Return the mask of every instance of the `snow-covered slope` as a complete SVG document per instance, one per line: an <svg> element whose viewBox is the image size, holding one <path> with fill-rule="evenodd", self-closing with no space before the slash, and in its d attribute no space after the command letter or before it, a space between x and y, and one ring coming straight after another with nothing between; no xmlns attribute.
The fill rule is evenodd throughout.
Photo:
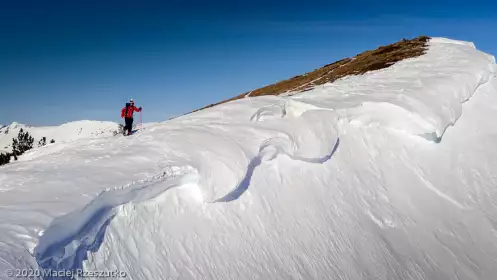
<svg viewBox="0 0 497 280"><path fill-rule="evenodd" d="M16 123L0 126L0 152L12 152L12 139L17 137L20 130L28 131L29 133L35 140L34 146L36 147L39 140L46 136L47 145L52 139L58 142L68 142L88 138L103 137L113 135L114 132L118 130L118 124L112 122L94 121L78 121L74 122L70 122L59 126L37 127Z"/></svg>
<svg viewBox="0 0 497 280"><path fill-rule="evenodd" d="M272 96L242 99L151 126L133 137L107 137L45 147L43 155L0 167L0 270L41 267L46 271L54 270L117 271L131 279L491 279L497 272L497 222L497 175L497 125L497 86L495 58L475 50L473 44L438 38L431 41L426 55L400 62L386 69L344 79L296 95L281 97Z"/></svg>

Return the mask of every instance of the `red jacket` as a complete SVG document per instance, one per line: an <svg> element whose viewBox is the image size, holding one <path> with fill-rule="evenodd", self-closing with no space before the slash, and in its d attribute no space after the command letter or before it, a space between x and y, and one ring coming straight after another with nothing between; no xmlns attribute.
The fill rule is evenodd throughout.
<svg viewBox="0 0 497 280"><path fill-rule="evenodd" d="M134 105L130 105L129 107L124 107L121 112L121 118L132 118L133 116L134 111L139 112L143 109L135 107Z"/></svg>

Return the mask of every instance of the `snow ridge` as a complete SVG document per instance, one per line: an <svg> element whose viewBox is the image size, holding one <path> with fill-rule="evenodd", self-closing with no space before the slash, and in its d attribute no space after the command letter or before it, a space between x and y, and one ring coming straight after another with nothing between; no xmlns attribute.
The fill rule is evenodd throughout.
<svg viewBox="0 0 497 280"><path fill-rule="evenodd" d="M485 122L485 117L497 115L487 103L495 102L495 76L495 59L474 49L473 44L434 38L426 55L400 62L389 68L336 81L296 95L245 98L154 125L133 137L102 137L47 146L24 155L24 159L0 169L0 268L39 267L43 269L125 269L131 279L155 279L159 275L173 279L322 278L373 279L454 279L455 273L466 279L483 279L476 268L482 263L484 273L491 273L497 249L490 246L491 231L470 231L476 226L490 227L483 219L495 220L492 191L495 185L492 164L496 158L492 149L478 151L478 140L495 143L493 126ZM462 118L462 104L476 92L477 106L468 111L471 118ZM488 133L473 128L475 122L483 124ZM180 197L186 189L193 197Z"/></svg>
<svg viewBox="0 0 497 280"><path fill-rule="evenodd" d="M403 131L409 134L420 136L431 141L440 142L447 128L455 123L462 113L462 104L471 98L478 88L489 81L490 77L497 72L494 57L476 50L474 44L441 38L432 38L428 44L429 48L425 55L418 57L398 62L389 68L367 73L361 76L349 76L330 84L317 87L313 90L296 95L290 98L315 107L334 110L341 119L347 120L354 125L369 126L376 126Z"/></svg>
<svg viewBox="0 0 497 280"><path fill-rule="evenodd" d="M311 163L322 164L329 160L337 150L340 142L340 138L337 138L332 151L328 154L320 158L307 158L293 155L290 149L290 144L287 138L271 138L264 142L261 146L258 156L252 159L250 163L246 174L237 187L225 196L219 199L215 200L215 202L229 202L237 199L248 189L254 170L258 167L265 161L270 161L274 159L279 155L283 155L288 157L293 160Z"/></svg>
<svg viewBox="0 0 497 280"><path fill-rule="evenodd" d="M55 219L50 226L40 238L40 242L36 249L35 256L40 267L48 271L73 270L82 269L83 261L88 258L87 253L96 251L100 247L106 228L116 213L116 207L125 203L145 201L153 198L171 188L197 181L195 174L191 167L176 167L172 166L161 173L148 179L133 182L118 189L103 192L82 209Z"/></svg>
<svg viewBox="0 0 497 280"><path fill-rule="evenodd" d="M83 268L83 262L88 259L88 253L97 251L101 244L106 228L116 213L118 206L152 199L172 188L193 184L202 188L202 182L207 182L213 178L226 176L226 169L221 163L213 163L221 166L206 169L201 166L194 166L170 167L160 174L138 182L133 182L119 189L103 192L94 199L84 208L55 219L39 240L35 255L37 261L41 268L48 270L75 270ZM339 144L338 134L334 126L325 125L317 120L324 118L333 119L335 113L325 110L318 110L306 112L299 111L300 115L295 118L291 116L299 115L291 111L286 120L282 120L280 116L255 123L255 127L264 127L269 131L277 131L279 135L265 140L260 145L258 154L250 160L244 173L231 169L231 177L238 177L238 184L234 189L220 198L216 198L208 195L219 193L218 191L204 191L207 186L203 186L204 196L208 202L228 202L238 199L247 189L255 169L260 166L262 162L274 160L278 155L283 155L293 160L319 164L323 163L329 160L337 149ZM308 142L315 142L317 147L330 146L328 148L317 150L307 148ZM327 141L330 145L322 145L320 141ZM316 126L308 125L315 122Z"/></svg>

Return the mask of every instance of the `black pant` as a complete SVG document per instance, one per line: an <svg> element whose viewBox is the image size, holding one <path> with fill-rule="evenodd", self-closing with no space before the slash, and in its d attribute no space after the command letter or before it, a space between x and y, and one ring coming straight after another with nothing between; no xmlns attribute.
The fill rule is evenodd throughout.
<svg viewBox="0 0 497 280"><path fill-rule="evenodd" d="M127 130L128 131L128 135L130 135L132 131L133 122L133 118L125 118L125 123L124 132L125 134Z"/></svg>

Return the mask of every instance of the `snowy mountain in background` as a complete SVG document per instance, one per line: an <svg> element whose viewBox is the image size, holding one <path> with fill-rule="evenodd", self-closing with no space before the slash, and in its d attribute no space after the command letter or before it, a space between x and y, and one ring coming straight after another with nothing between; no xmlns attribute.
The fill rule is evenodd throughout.
<svg viewBox="0 0 497 280"><path fill-rule="evenodd" d="M80 270L136 279L492 279L496 273L497 245L497 125L497 68L494 57L478 51L472 43L432 37L426 44L426 49L416 55L358 75L321 79L348 66L337 66L317 78L296 87L302 91L279 88L271 91L286 94L241 98L161 123L153 124L131 137L104 137L61 143L30 151L16 162L0 167L0 272L12 269L42 269L43 273ZM45 279L69 279L45 274ZM0 279L12 279L6 273Z"/></svg>
<svg viewBox="0 0 497 280"><path fill-rule="evenodd" d="M21 124L15 122L9 125L0 126L0 152L12 152L12 139L17 138L18 134L21 129L28 132L35 140L34 147L45 136L48 144L53 139L58 142L68 142L81 139L111 136L114 132L118 131L118 124L113 122L93 121L86 120L84 121L79 121L71 122L58 126L37 127Z"/></svg>

